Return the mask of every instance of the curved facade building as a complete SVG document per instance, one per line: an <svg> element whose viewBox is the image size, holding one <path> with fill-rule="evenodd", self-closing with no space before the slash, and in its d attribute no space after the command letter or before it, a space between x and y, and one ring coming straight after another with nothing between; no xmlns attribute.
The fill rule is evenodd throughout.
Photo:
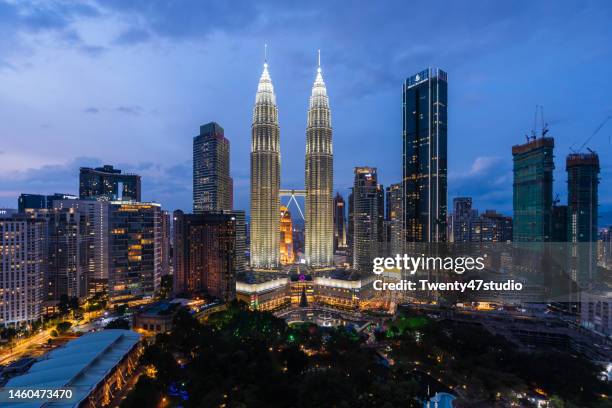
<svg viewBox="0 0 612 408"><path fill-rule="evenodd" d="M261 269L273 269L279 267L279 248L280 242L279 215L280 201L279 197L280 179L280 140L278 120L278 113L272 81L265 63L258 86L255 105L253 112L251 156L251 205L250 212L251 216L250 241L250 263L252 268Z"/></svg>
<svg viewBox="0 0 612 408"><path fill-rule="evenodd" d="M312 90L309 106L306 133L305 184L306 195L305 202L306 215L305 254L307 264L313 267L327 267L333 265L333 161L331 117L328 98L325 84L323 80L319 63L316 78Z"/></svg>

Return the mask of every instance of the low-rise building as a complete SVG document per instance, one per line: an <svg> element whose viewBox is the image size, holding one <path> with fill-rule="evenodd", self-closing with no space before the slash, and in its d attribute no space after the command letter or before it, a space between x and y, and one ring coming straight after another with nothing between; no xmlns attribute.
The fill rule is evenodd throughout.
<svg viewBox="0 0 612 408"><path fill-rule="evenodd" d="M141 335L129 330L114 329L90 333L69 342L65 345L50 352L41 358L24 374L13 378L6 383L5 388L34 389L66 389L71 391L71 396L62 400L53 402L43 399L32 402L4 403L3 407L25 408L47 406L60 406L66 408L92 408L108 405L111 401L113 393L122 388L139 363L138 359L142 352Z"/></svg>

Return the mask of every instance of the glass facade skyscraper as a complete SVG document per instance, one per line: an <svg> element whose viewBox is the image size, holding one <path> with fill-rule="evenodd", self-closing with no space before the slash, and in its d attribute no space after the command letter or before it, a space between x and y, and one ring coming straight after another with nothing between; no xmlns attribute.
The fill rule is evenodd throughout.
<svg viewBox="0 0 612 408"><path fill-rule="evenodd" d="M193 139L193 210L195 214L205 211L232 210L233 206L233 181L230 175L230 142L224 135L224 129L214 121L200 127L200 134Z"/></svg>
<svg viewBox="0 0 612 408"><path fill-rule="evenodd" d="M598 190L600 166L598 155L594 152L587 153L574 153L567 156L566 163L566 168L568 176L568 240L572 246L571 253L572 257L570 266L572 278L582 284L593 282L597 275L597 251L598 229Z"/></svg>
<svg viewBox="0 0 612 408"><path fill-rule="evenodd" d="M512 147L513 167L513 242L550 242L551 231L552 211L553 200L554 139L550 137L542 137Z"/></svg>
<svg viewBox="0 0 612 408"><path fill-rule="evenodd" d="M448 96L447 73L441 70L428 68L408 78L403 85L403 171L404 217L403 222L406 242L446 242L447 194L447 102Z"/></svg>

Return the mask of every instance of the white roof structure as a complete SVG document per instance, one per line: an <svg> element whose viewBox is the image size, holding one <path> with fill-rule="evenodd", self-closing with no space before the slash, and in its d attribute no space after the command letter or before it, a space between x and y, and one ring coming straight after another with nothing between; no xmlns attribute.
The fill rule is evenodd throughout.
<svg viewBox="0 0 612 408"><path fill-rule="evenodd" d="M40 407L67 408L78 407L81 402L86 399L95 388L132 349L140 341L141 335L129 330L114 329L90 333L69 342L65 345L50 352L34 363L28 372L22 375L11 379L3 388L36 389L72 389L73 397L68 401L49 401L40 400L30 403L8 403L2 407L29 408Z"/></svg>

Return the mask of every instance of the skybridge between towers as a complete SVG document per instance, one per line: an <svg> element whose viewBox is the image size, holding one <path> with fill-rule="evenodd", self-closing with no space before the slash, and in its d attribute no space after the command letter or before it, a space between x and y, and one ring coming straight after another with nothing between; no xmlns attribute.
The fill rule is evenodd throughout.
<svg viewBox="0 0 612 408"><path fill-rule="evenodd" d="M302 219L302 220L306 220L302 210L299 205L295 197L306 197L306 191L302 189L303 190L293 189L279 189L279 198L286 197L290 197L287 205L288 209L292 201L295 205Z"/></svg>

